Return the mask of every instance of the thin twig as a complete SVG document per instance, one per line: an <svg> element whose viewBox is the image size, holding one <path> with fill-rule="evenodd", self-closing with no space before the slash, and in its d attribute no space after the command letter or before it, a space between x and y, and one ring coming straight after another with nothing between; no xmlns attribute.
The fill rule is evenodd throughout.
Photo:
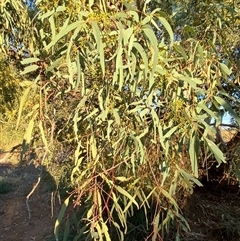
<svg viewBox="0 0 240 241"><path fill-rule="evenodd" d="M26 200L26 204L28 212L29 215L28 216L30 221L31 215L31 211L29 206L28 201L30 197L33 193L39 184L41 180L41 178L39 175L38 179L37 183L36 183L30 193L27 195Z"/></svg>
<svg viewBox="0 0 240 241"><path fill-rule="evenodd" d="M41 167L41 171L39 176L38 179L37 183L35 184L29 194L27 195L26 200L26 206L27 206L29 221L31 218L31 212L28 201L29 201L30 196L31 196L38 186L41 180L41 179L43 168ZM42 159L41 164L41 166L43 162L47 154L47 152L46 150Z"/></svg>
<svg viewBox="0 0 240 241"><path fill-rule="evenodd" d="M54 196L54 192L51 192L51 218L53 218L54 214L54 199L55 201Z"/></svg>

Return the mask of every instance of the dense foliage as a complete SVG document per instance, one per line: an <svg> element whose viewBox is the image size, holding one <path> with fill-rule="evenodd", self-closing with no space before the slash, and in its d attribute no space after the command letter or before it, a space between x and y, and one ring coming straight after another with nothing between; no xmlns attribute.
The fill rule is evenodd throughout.
<svg viewBox="0 0 240 241"><path fill-rule="evenodd" d="M199 166L205 165L209 154L220 163L225 161L225 157L215 142L216 129L211 127L211 120L215 120L217 126L221 121L220 114L222 110L231 114L236 123L240 123L238 115L239 71L239 5L234 1L164 1L135 2L131 1L49 1L40 0L26 4L16 1L3 1L1 12L3 16L0 20L2 52L7 54L10 49L14 51L15 71L26 79L21 81L24 89L19 109L18 126L22 115L28 111L27 117L29 122L24 142L28 144L34 135L36 129L45 147L46 156L59 156L59 145L68 155L64 161L58 160L63 165L70 166L69 185L73 190L65 201L55 227L56 240L59 239L59 225L70 202L76 207L83 207L82 217L74 216L75 234L74 240L141 240L145 239L160 240L173 223L176 230L176 241L180 237L181 231L189 228L179 208L179 197L185 192L192 192L194 185L201 185L198 179ZM26 101L33 90L37 93L31 107ZM66 220L65 241L70 233L70 220Z"/></svg>

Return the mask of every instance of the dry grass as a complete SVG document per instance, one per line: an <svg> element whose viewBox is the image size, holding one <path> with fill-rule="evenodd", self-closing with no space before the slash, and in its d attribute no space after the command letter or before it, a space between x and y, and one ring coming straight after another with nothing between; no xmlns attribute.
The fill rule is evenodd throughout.
<svg viewBox="0 0 240 241"><path fill-rule="evenodd" d="M10 151L12 147L13 147L21 143L22 143L23 138L24 134L24 129L22 128L16 130L16 123L12 122L7 122L9 123L1 123L0 126L0 152Z"/></svg>

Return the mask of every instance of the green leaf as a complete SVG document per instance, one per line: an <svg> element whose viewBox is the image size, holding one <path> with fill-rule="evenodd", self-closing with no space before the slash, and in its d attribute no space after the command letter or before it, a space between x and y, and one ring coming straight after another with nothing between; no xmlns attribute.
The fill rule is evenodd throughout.
<svg viewBox="0 0 240 241"><path fill-rule="evenodd" d="M31 143L30 142L32 137L32 130L33 132L35 117L36 119L37 115L36 113L35 116L33 116L29 123L25 133L24 138L25 142L27 145Z"/></svg>
<svg viewBox="0 0 240 241"><path fill-rule="evenodd" d="M163 137L164 140L170 137L171 137L172 134L176 132L176 130L180 127L177 126L175 126L169 130Z"/></svg>
<svg viewBox="0 0 240 241"><path fill-rule="evenodd" d="M196 89L196 85L198 84L202 84L203 83L202 80L201 80L197 78L190 77L186 75L182 76L184 75L180 76L179 75L179 79L180 79L187 82L189 85Z"/></svg>
<svg viewBox="0 0 240 241"><path fill-rule="evenodd" d="M112 125L114 121L112 120L108 120L107 123L108 121L107 133L107 137L109 142L111 142L111 135L112 129Z"/></svg>
<svg viewBox="0 0 240 241"><path fill-rule="evenodd" d="M96 108L87 116L86 116L84 120L90 119L90 118L99 112L98 108Z"/></svg>
<svg viewBox="0 0 240 241"><path fill-rule="evenodd" d="M135 204L138 209L139 207L139 206L137 202L135 201L134 197L130 195L127 191L122 188L122 187L115 185L116 190L120 193L128 198L131 202Z"/></svg>
<svg viewBox="0 0 240 241"><path fill-rule="evenodd" d="M133 27L130 27L125 30L124 28L123 32L124 46L128 45L130 41L129 40L133 35Z"/></svg>
<svg viewBox="0 0 240 241"><path fill-rule="evenodd" d="M23 108L27 100L27 98L30 92L31 88L31 86L29 86L23 93L23 94L20 100L19 110L18 111L18 116L16 125L16 129L18 129L21 117L23 110ZM33 86L33 83L32 84Z"/></svg>
<svg viewBox="0 0 240 241"><path fill-rule="evenodd" d="M61 223L67 208L69 203L69 197L65 199L64 203L63 203L60 211L58 215L57 219L55 223L54 231L55 239L58 240L59 240L59 227Z"/></svg>
<svg viewBox="0 0 240 241"><path fill-rule="evenodd" d="M22 59L21 64L26 65L24 64L29 64L35 62L37 62L41 59L37 58L27 58L23 60Z"/></svg>
<svg viewBox="0 0 240 241"><path fill-rule="evenodd" d="M214 96L214 98L225 110L229 112L229 113L237 122L240 127L240 118L235 112L232 108L232 107L228 101L218 96Z"/></svg>
<svg viewBox="0 0 240 241"><path fill-rule="evenodd" d="M216 118L217 118L216 114L208 108L208 105L207 107L204 99L203 101L201 101L198 103L198 107L202 110L206 111L211 117Z"/></svg>
<svg viewBox="0 0 240 241"><path fill-rule="evenodd" d="M142 21L141 24L144 25L150 22L151 21L151 17L150 16L146 16Z"/></svg>
<svg viewBox="0 0 240 241"><path fill-rule="evenodd" d="M108 229L107 224L106 226L105 222L101 222L102 229L102 233L103 233L106 239L106 241L111 241L111 240Z"/></svg>
<svg viewBox="0 0 240 241"><path fill-rule="evenodd" d="M121 182L127 182L131 180L132 178L131 177L127 178L123 176L119 176L115 177L115 179Z"/></svg>
<svg viewBox="0 0 240 241"><path fill-rule="evenodd" d="M169 23L166 19L162 17L158 17L158 18L163 26L164 26L168 33L170 38L171 44L170 42L170 46L172 46L174 41L174 35L171 27Z"/></svg>
<svg viewBox="0 0 240 241"><path fill-rule="evenodd" d="M145 70L144 71L144 75L145 79L147 78L148 68L148 59L144 49L143 48L139 43L135 42L133 43L133 47L137 50L141 57L143 61Z"/></svg>
<svg viewBox="0 0 240 241"><path fill-rule="evenodd" d="M164 196L171 202L169 203L172 203L175 208L178 209L178 206L176 202L172 196L165 190L162 188L161 191Z"/></svg>
<svg viewBox="0 0 240 241"><path fill-rule="evenodd" d="M207 144L211 151L214 155L219 164L222 164L220 163L225 162L225 158L222 152L215 143L206 137L204 137L204 140L206 144Z"/></svg>
<svg viewBox="0 0 240 241"><path fill-rule="evenodd" d="M97 44L97 48L99 55L100 59L100 63L102 71L103 76L105 76L105 64L104 49L101 37L101 33L99 28L96 22L93 22L92 25L93 29L93 33Z"/></svg>
<svg viewBox="0 0 240 241"><path fill-rule="evenodd" d="M65 28L61 29L61 30L55 37L45 48L47 50L48 50L56 44L61 38L65 36L71 31L78 27L81 23L81 21L77 21L69 25ZM66 23L68 20L67 18Z"/></svg>
<svg viewBox="0 0 240 241"><path fill-rule="evenodd" d="M116 194L113 192L112 191L112 195L113 203L112 207L113 211L115 209L117 212L118 217L122 226L125 227L126 227L126 221L125 216L121 207L118 202L119 198L119 194L117 198Z"/></svg>
<svg viewBox="0 0 240 241"><path fill-rule="evenodd" d="M56 34L55 24L53 15L49 18L48 19L50 23L51 30L52 40L55 38Z"/></svg>
<svg viewBox="0 0 240 241"><path fill-rule="evenodd" d="M224 74L225 73L227 75L231 75L232 71L225 65L226 64L220 63L220 67Z"/></svg>
<svg viewBox="0 0 240 241"><path fill-rule="evenodd" d="M164 182L165 184L166 179L169 175L170 169L167 165L165 161L159 165L159 168L162 174L161 188L162 186L163 188Z"/></svg>
<svg viewBox="0 0 240 241"><path fill-rule="evenodd" d="M197 48L199 54L198 59L199 59L199 63L202 64L204 62L204 58L203 47L199 44L198 43Z"/></svg>
<svg viewBox="0 0 240 241"><path fill-rule="evenodd" d="M148 26L145 26L143 29L143 31L146 37L149 39L150 43L150 49L152 57L152 77L154 73L155 72L158 61L158 41L154 32L152 28ZM149 88L151 88L153 84L153 80L151 81L149 81Z"/></svg>
<svg viewBox="0 0 240 241"><path fill-rule="evenodd" d="M187 61L188 57L183 47L179 44L174 44L173 47L176 51L182 55L185 61Z"/></svg>
<svg viewBox="0 0 240 241"><path fill-rule="evenodd" d="M92 155L92 158L95 159L97 155L97 151L96 140L94 136L92 134L90 138L90 143Z"/></svg>
<svg viewBox="0 0 240 241"><path fill-rule="evenodd" d="M38 65L34 64L35 65L31 65L24 68L24 71L21 71L22 76L23 75L36 70L40 67Z"/></svg>
<svg viewBox="0 0 240 241"><path fill-rule="evenodd" d="M63 241L68 241L68 237L70 232L70 222L68 218L65 224L64 232Z"/></svg>
<svg viewBox="0 0 240 241"><path fill-rule="evenodd" d="M117 124L120 125L121 124L121 120L118 112L118 109L114 108L113 111L113 115Z"/></svg>
<svg viewBox="0 0 240 241"><path fill-rule="evenodd" d="M188 173L182 169L177 166L177 168L179 172L180 173L188 179L186 180L190 180L194 182L194 183L200 187L203 186L201 182L191 174L189 173Z"/></svg>
<svg viewBox="0 0 240 241"><path fill-rule="evenodd" d="M27 87L35 85L35 83L32 83L34 82L27 80L23 80L25 81L22 81L19 83L21 87Z"/></svg>
<svg viewBox="0 0 240 241"><path fill-rule="evenodd" d="M66 10L66 7L64 6L58 6L58 7L51 11L48 11L40 16L39 19L44 20L42 19L48 18L53 14L57 12L62 12ZM37 0L36 3L37 6L41 1L42 0Z"/></svg>
<svg viewBox="0 0 240 241"><path fill-rule="evenodd" d="M195 131L192 131L192 133L189 142L190 140L189 151L190 158L192 170L195 176L198 177L198 155L197 151L199 148L199 143L197 135Z"/></svg>

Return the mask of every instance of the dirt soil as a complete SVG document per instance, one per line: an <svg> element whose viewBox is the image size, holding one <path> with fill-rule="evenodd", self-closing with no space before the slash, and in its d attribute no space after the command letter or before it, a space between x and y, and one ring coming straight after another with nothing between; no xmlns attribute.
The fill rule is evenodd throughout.
<svg viewBox="0 0 240 241"><path fill-rule="evenodd" d="M10 162L0 163L0 241L54 241L53 229L60 206L58 199L54 194L55 184L50 175L32 162L27 163L20 165L14 165ZM191 230L182 234L183 238L180 240L187 241L203 241L207 240L214 241L240 241L240 196L238 190L233 190L229 187L225 188L219 188L210 185L196 189L193 195L183 200L183 215L189 223ZM29 220L29 212L26 203L26 197L32 192L28 202L31 216ZM43 174L40 182L34 191L33 190L38 180L40 174ZM176 240L173 237L168 240Z"/></svg>
<svg viewBox="0 0 240 241"><path fill-rule="evenodd" d="M49 174L32 163L17 165L12 165L11 161L8 161L0 164L0 240L3 241L49 241L54 240L53 230L58 211L60 206L54 194L54 183ZM26 200L31 191L33 192L28 199L29 210L28 211ZM43 177L38 185L36 185L40 174ZM36 187L34 191L32 189Z"/></svg>
<svg viewBox="0 0 240 241"><path fill-rule="evenodd" d="M215 186L209 186L197 188L191 197L186 201L186 205L183 209L183 215L189 223L191 230L183 235L185 241L207 241L205 240L214 241L240 241L240 198L239 191L234 187L222 188Z"/></svg>

